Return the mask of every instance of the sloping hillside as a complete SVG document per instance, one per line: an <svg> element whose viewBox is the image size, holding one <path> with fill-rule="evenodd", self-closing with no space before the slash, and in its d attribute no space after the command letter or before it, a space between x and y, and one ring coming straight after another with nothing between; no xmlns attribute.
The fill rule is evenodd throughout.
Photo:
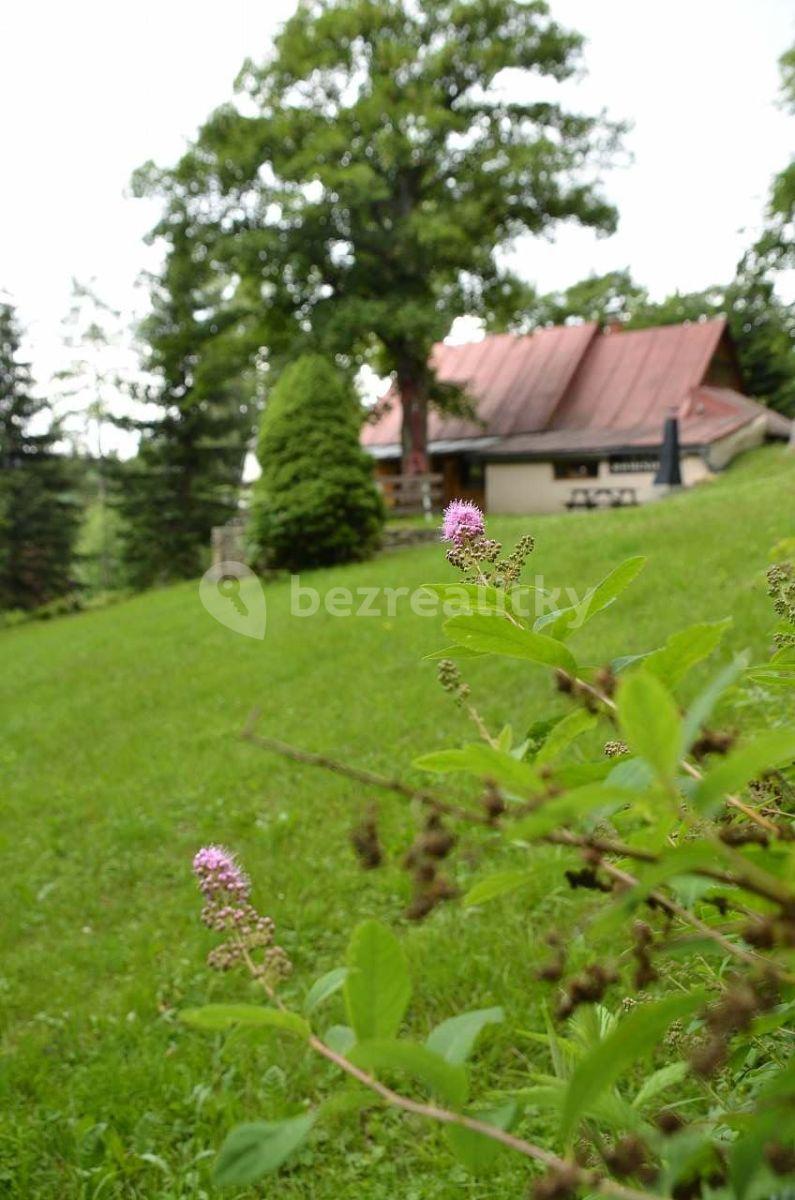
<svg viewBox="0 0 795 1200"><path fill-rule="evenodd" d="M0 884L3 911L0 992L4 1013L0 1193L17 1197L187 1198L206 1195L208 1156L232 1121L285 1113L284 1070L301 1070L275 1041L256 1051L241 1038L221 1044L178 1026L175 1013L185 1004L248 993L244 979L211 977L202 962L210 941L201 927L189 860L199 844L221 840L237 849L255 879L260 906L272 915L296 967L296 988L337 960L351 922L370 912L398 924L409 886L397 860L411 836L411 815L391 799L383 804L383 831L392 862L363 875L348 848L347 831L371 796L342 781L271 758L237 737L252 706L260 708L262 729L289 741L376 768L409 769L414 754L469 736L461 717L435 682L433 664L417 664L423 654L443 643L438 620L414 614L406 597L375 598L376 616L290 616L290 584L284 580L267 586L268 628L264 641L237 636L210 620L192 584L151 593L104 611L0 632L2 736L0 758L3 799ZM590 624L582 639L594 661L655 646L672 630L703 618L735 617L726 645L765 653L773 621L761 576L773 544L794 532L795 458L776 447L751 454L718 481L646 509L535 519L494 519L490 531L509 541L530 530L538 543L529 567L551 585L583 589L629 554L649 554L648 568L618 606ZM497 1002L523 1017L523 966L535 957L530 908L568 903L556 851L539 862L538 887L523 909L501 904L474 914L450 905L403 935L424 1002L414 1018L425 1027L456 1005L474 1008ZM409 1151L391 1116L382 1118L394 1133L395 1163L366 1140L353 1125L342 1128L322 1176L302 1168L279 1179L279 1196L322 1199L360 1193L372 1197L491 1197L495 1183L463 1182L453 1165L440 1170L421 1141ZM546 675L513 662L489 661L468 671L485 717L509 715L516 728L562 706ZM382 555L374 562L306 577L322 596L331 588L408 588L454 576L437 544ZM496 975L487 947L497 937L507 943L516 972ZM482 844L457 862L458 880L464 885L484 869ZM457 965L463 944L477 969L462 979Z"/></svg>

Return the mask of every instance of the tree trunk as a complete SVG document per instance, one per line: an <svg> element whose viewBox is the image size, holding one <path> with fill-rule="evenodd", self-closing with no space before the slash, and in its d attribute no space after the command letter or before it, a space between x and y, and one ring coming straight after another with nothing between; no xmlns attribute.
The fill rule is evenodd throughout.
<svg viewBox="0 0 795 1200"><path fill-rule="evenodd" d="M419 372L407 364L397 370L397 385L402 407L402 470L404 474L411 475L428 474L430 468L427 446L428 404L427 391L423 377L424 372Z"/></svg>

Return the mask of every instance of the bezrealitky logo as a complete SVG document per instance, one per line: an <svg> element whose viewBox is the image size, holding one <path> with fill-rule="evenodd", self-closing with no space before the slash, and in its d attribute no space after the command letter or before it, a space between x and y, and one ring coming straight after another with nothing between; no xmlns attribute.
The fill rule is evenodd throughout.
<svg viewBox="0 0 795 1200"><path fill-rule="evenodd" d="M207 571L200 582L199 595L202 604L214 619L234 632L260 640L265 638L267 620L267 605L262 585L256 574L242 562L227 561L215 564Z"/></svg>

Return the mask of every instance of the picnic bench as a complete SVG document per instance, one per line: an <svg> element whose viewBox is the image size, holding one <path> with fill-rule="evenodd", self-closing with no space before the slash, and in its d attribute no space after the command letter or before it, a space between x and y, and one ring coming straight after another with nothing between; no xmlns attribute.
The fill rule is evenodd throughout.
<svg viewBox="0 0 795 1200"><path fill-rule="evenodd" d="M406 474L380 476L376 481L382 492L391 515L425 515L429 520L434 512L439 512L443 502L443 475L431 474L405 475Z"/></svg>
<svg viewBox="0 0 795 1200"><path fill-rule="evenodd" d="M615 488L605 487L577 487L572 489L566 505L566 509L591 509L613 507L636 506L638 502L636 489L631 487L619 487Z"/></svg>

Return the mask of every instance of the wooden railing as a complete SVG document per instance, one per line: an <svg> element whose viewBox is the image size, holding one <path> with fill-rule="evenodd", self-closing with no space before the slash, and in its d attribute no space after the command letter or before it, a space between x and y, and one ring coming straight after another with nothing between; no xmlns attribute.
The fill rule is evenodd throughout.
<svg viewBox="0 0 795 1200"><path fill-rule="evenodd" d="M377 482L383 493L390 513L394 515L411 515L424 514L429 517L434 513L440 511L443 503L443 476L439 474L427 474L425 475L390 475L378 477Z"/></svg>

